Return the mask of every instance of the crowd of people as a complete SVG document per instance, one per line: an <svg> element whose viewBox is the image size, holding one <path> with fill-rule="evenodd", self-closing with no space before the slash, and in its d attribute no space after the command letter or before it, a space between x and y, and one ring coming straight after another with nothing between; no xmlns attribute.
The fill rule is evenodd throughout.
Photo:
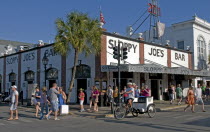
<svg viewBox="0 0 210 132"><path fill-rule="evenodd" d="M54 112L54 120L59 120L58 115L60 115L62 105L66 105L67 97L62 87L58 87L56 83L54 83L52 87L47 91L47 87L43 87L41 90L37 87L35 90L35 92L32 96L32 103L35 107L36 111L35 113L35 117L39 118L41 121L44 117L48 120L50 119L50 115ZM137 98L141 96L146 96L144 97L150 96L150 90L147 85L145 85L140 88L134 83L129 82L121 91L116 87L108 86L106 93L107 99L106 97L106 102L110 104L113 103L118 103L118 95L120 94L122 101L132 106L132 101L133 103L134 98ZM204 84L202 87L198 83L198 87L190 87L185 98L185 103L189 105L184 109L185 113L187 109L191 106L192 106L191 110L195 113L194 108L196 103L200 103L202 106L202 111L205 113L203 97L205 100L209 100L210 96L210 87L206 87ZM10 95L7 99L10 99L10 116L7 120L18 120L18 98L19 94L17 90L17 88L14 84L14 86L11 86L12 91ZM170 103L171 105L174 101L176 95L177 100L177 104L180 105L184 97L183 96L183 89L182 89L180 84L179 83L175 89L175 85L172 85L168 88L168 92ZM93 105L93 110L94 112L98 112L98 105L100 93L97 87L93 85L89 99L90 104L89 106L89 110L92 111L92 107ZM84 89L80 88L79 91L78 97L80 106L80 111L78 112L82 112L86 111L83 104L84 104L86 93L85 95ZM13 118L13 112L17 115ZM49 109L49 103L51 107ZM40 112L40 116L38 116L39 114Z"/></svg>

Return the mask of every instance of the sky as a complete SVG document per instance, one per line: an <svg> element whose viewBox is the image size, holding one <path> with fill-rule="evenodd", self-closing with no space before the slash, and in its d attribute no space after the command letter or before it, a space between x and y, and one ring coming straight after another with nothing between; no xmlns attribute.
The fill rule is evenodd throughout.
<svg viewBox="0 0 210 132"><path fill-rule="evenodd" d="M33 43L38 43L38 40L42 40L47 43L53 42L56 34L55 21L58 18L65 18L66 14L67 14L73 11L78 11L88 13L90 17L95 18L99 18L99 7L101 7L106 23L103 27L109 32L117 32L121 34L121 35L125 35L126 27L133 24L143 13L148 7L148 0L0 0L0 39L17 41ZM195 13L199 17L206 20L210 22L210 12L209 10L210 0L159 0L159 4L161 9L161 14L160 21L166 24L166 26L170 26L171 24L192 19ZM141 32L149 29L149 21L146 21L140 28L137 32ZM143 21L143 17L136 25L137 26Z"/></svg>

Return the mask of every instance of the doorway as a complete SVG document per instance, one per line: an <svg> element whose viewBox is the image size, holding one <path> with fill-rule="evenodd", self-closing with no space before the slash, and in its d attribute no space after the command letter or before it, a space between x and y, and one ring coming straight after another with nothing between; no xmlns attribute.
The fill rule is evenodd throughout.
<svg viewBox="0 0 210 132"><path fill-rule="evenodd" d="M77 79L77 97L76 95L77 99L77 103L79 103L79 100L78 95L80 91L79 90L81 87L84 91L83 92L85 93L85 97L84 104L87 104L87 92L86 94L87 88L87 79Z"/></svg>
<svg viewBox="0 0 210 132"><path fill-rule="evenodd" d="M158 97L158 80L151 80L151 97L152 95L154 99L156 100L160 99Z"/></svg>
<svg viewBox="0 0 210 132"><path fill-rule="evenodd" d="M53 85L53 83L56 83L56 80L48 80L49 82L49 90Z"/></svg>

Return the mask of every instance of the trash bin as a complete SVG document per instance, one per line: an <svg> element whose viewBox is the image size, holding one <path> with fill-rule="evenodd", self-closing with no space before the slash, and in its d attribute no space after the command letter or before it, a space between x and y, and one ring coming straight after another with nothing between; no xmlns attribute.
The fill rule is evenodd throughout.
<svg viewBox="0 0 210 132"><path fill-rule="evenodd" d="M168 92L163 92L163 100L168 101L169 99L169 97Z"/></svg>

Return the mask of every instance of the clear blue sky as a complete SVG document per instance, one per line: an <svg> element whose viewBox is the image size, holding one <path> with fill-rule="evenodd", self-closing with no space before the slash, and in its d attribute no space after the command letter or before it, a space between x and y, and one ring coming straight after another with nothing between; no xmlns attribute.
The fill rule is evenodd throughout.
<svg viewBox="0 0 210 132"><path fill-rule="evenodd" d="M110 32L118 32L123 35L125 34L125 30L127 26L133 24L136 19L147 9L147 4L148 0L1 0L0 5L0 39L20 41L33 43L37 43L38 40L44 40L44 42L48 42L53 40L56 33L55 28L54 22L56 18L61 17L65 17L66 14L72 11L76 10L88 13L92 17L99 17L99 7L101 4L103 13L105 18L106 24L104 27ZM205 19L210 22L210 0L159 0L162 12L161 22L164 22L168 26L173 23L191 19L194 14L196 13L198 17ZM142 30L148 29L148 22L143 25L139 31L144 31Z"/></svg>

